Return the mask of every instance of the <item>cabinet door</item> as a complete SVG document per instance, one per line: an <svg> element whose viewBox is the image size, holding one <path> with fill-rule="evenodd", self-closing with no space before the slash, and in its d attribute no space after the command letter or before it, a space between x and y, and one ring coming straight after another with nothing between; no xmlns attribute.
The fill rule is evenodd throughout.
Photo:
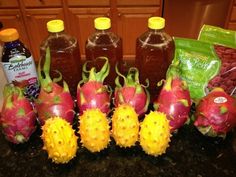
<svg viewBox="0 0 236 177"><path fill-rule="evenodd" d="M70 33L71 35L76 36L79 42L80 47L81 57L83 59L85 59L85 43L89 35L93 33L95 31L94 26L94 20L96 17L105 16L109 16L109 8L70 8L69 11L70 26L69 24Z"/></svg>
<svg viewBox="0 0 236 177"><path fill-rule="evenodd" d="M3 25L3 29L6 28L16 28L19 33L20 37L20 40L30 49L31 49L29 45L29 41L27 35L24 25L22 16L19 10L13 10L13 9L10 11L6 9L0 9L0 21L1 21Z"/></svg>
<svg viewBox="0 0 236 177"><path fill-rule="evenodd" d="M46 25L47 22L53 19L60 19L64 20L64 18L63 9L59 8L54 8L56 9L34 9L26 10L26 27L29 34L30 41L35 59L37 61L38 61L40 56L39 53L39 48L42 41L47 37L48 33Z"/></svg>
<svg viewBox="0 0 236 177"><path fill-rule="evenodd" d="M120 37L122 38L123 42L123 52L124 58L125 60L134 59L135 57L135 52L136 38L147 30L147 22L149 17L156 15L160 16L161 12L160 7L144 7L142 8L118 8L117 28L117 32Z"/></svg>

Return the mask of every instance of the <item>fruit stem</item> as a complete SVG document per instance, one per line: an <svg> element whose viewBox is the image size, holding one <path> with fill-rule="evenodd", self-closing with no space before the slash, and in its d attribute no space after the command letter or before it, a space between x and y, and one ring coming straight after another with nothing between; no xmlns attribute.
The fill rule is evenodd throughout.
<svg viewBox="0 0 236 177"><path fill-rule="evenodd" d="M139 84L139 74L137 68L133 67L129 68L129 70L126 78L127 78L125 85L130 86L136 85Z"/></svg>
<svg viewBox="0 0 236 177"><path fill-rule="evenodd" d="M124 80L125 85L127 81L126 82L126 77L120 73L118 67L118 63L116 63L115 70L118 76L116 77L115 81L116 87L121 88L122 87L119 81L119 77L122 77Z"/></svg>
<svg viewBox="0 0 236 177"><path fill-rule="evenodd" d="M55 83L61 81L62 79L62 75L60 71L56 70L54 70L55 72L59 74L60 75L56 78L53 78L53 82Z"/></svg>
<svg viewBox="0 0 236 177"><path fill-rule="evenodd" d="M147 96L147 98L144 110L148 110L148 108L150 101L150 94L146 88L144 88Z"/></svg>
<svg viewBox="0 0 236 177"><path fill-rule="evenodd" d="M49 74L50 70L50 64L51 60L50 51L49 47L47 47L46 52L45 62L44 63L43 70L41 68L41 59L39 60L38 69L38 74L40 83L42 88L47 92L51 92L52 90L52 86L49 84L53 82L52 81ZM43 71L44 76L42 74Z"/></svg>
<svg viewBox="0 0 236 177"><path fill-rule="evenodd" d="M67 82L63 80L63 91L65 92L69 92L69 87L67 83L65 83Z"/></svg>
<svg viewBox="0 0 236 177"><path fill-rule="evenodd" d="M83 66L83 70L82 77L84 84L87 81L92 81L103 82L104 80L108 75L110 70L110 66L109 63L108 58L104 57L99 57L95 59L97 60L102 59L100 60L105 60L105 62L103 66L99 72L96 72L96 68L94 67L93 66L89 72L89 77L86 76L86 73L88 73L88 70L86 70L87 64L89 62L86 62Z"/></svg>
<svg viewBox="0 0 236 177"><path fill-rule="evenodd" d="M171 90L172 82L172 77L168 77L167 79L164 87L166 91L170 91Z"/></svg>

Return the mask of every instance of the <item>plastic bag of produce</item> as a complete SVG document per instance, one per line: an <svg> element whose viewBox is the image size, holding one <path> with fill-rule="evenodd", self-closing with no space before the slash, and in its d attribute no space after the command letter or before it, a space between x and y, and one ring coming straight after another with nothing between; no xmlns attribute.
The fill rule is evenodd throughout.
<svg viewBox="0 0 236 177"><path fill-rule="evenodd" d="M208 92L207 86L209 81L215 76L217 75L220 69L221 62L214 50L214 46L208 43L196 40L183 38L174 38L176 48L175 51L175 56L167 72L167 76L172 75L178 74L182 79L186 81L189 87L190 93L191 98L196 101L205 96Z"/></svg>
<svg viewBox="0 0 236 177"><path fill-rule="evenodd" d="M236 95L235 89L236 87L236 40L235 35L236 37L236 31L228 30L221 28L213 26L207 25L203 25L203 26L199 34L198 40L202 41L207 42L214 45L215 49L215 50L217 54L221 60L222 63L219 74L217 75L210 81L208 86L210 89L214 87L222 87L227 93L232 95L233 93Z"/></svg>

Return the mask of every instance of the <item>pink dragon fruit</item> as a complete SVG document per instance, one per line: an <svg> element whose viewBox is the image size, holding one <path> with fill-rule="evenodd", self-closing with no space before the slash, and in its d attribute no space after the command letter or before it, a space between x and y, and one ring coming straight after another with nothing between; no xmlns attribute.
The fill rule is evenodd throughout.
<svg viewBox="0 0 236 177"><path fill-rule="evenodd" d="M185 124L186 121L188 120L191 106L191 101L190 94L188 88L187 83L181 79L177 76L171 76L167 78L167 79L158 97L154 102L154 106L155 110L157 110L166 114L168 119L170 120L171 131L173 132L173 131L178 129Z"/></svg>
<svg viewBox="0 0 236 177"><path fill-rule="evenodd" d="M100 59L101 60L105 60L105 62L103 66L99 72L96 72L96 67L92 67L90 71L88 71L86 69L88 61L83 66L83 71L82 76L83 80L78 84L77 91L77 103L79 110L80 114L81 114L87 109L93 108L97 108L101 110L103 113L108 114L110 111L110 95L108 89L108 87L104 85L103 84L104 79L108 76L110 68L110 66L107 58L105 57L100 57L96 60ZM89 73L88 77L85 75ZM82 82L84 84L81 86Z"/></svg>
<svg viewBox="0 0 236 177"><path fill-rule="evenodd" d="M3 133L8 141L9 141L16 144L23 143L29 140L30 137L35 130L36 128L36 115L33 109L31 104L28 99L24 97L22 90L18 87L14 86L6 85L4 89L4 98L2 110L0 117L0 122L2 129Z"/></svg>
<svg viewBox="0 0 236 177"><path fill-rule="evenodd" d="M119 72L117 66L116 68L116 72L118 76L115 81L116 85L114 97L114 103L115 107L117 107L122 104L127 103L131 105L139 116L143 115L147 110L150 102L150 97L149 93L146 89L148 86L148 80L146 80L147 84L147 86L141 85L139 82L139 72L137 68L133 67L130 68L126 77ZM124 80L124 84L122 87L119 80L119 77L122 77Z"/></svg>
<svg viewBox="0 0 236 177"><path fill-rule="evenodd" d="M236 99L227 94L223 89L218 87L219 88L214 88L209 94L201 99L196 108L195 117L196 118L194 124L202 134L213 137L219 136L220 137L225 137L227 132L228 132L233 128L236 126Z"/></svg>
<svg viewBox="0 0 236 177"><path fill-rule="evenodd" d="M39 95L36 101L35 102L36 109L38 114L38 118L41 125L43 125L48 118L57 116L61 117L66 120L70 123L71 123L72 125L75 114L74 109L74 102L70 93L69 90L67 83L63 80L63 87L56 83L62 79L61 73L59 78L55 78L52 80L49 73L50 73L50 51L47 47L45 61L43 68L42 70L41 68L41 64L39 61L38 69L38 73L40 84L41 86Z"/></svg>

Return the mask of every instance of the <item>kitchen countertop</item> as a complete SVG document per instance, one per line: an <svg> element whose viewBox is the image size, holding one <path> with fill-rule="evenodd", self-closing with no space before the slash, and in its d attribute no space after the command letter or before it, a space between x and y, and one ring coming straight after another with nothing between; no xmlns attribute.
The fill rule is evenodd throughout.
<svg viewBox="0 0 236 177"><path fill-rule="evenodd" d="M46 151L42 150L43 143L40 137L40 129L38 128L31 138L29 142L21 145L14 145L6 141L2 134L0 134L0 177L72 177L111 177L138 177L149 176L172 177L235 177L236 171L236 132L232 132L227 135L226 139L211 138L201 135L195 128L190 125L182 128L177 133L172 136L170 146L165 154L158 157L147 156L142 150L139 144L134 147L126 149L122 149L115 145L114 140L112 140L108 148L99 153L91 153L80 145L76 157L67 164L63 165L53 164L49 158L48 160Z"/></svg>

